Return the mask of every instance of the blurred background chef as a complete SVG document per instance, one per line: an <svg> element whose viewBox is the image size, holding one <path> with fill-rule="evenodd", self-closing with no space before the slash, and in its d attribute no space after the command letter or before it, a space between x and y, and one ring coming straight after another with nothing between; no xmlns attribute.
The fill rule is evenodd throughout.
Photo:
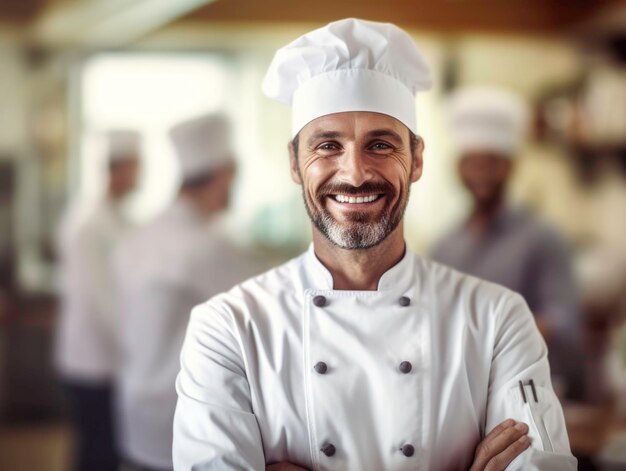
<svg viewBox="0 0 626 471"><path fill-rule="evenodd" d="M220 215L228 206L232 182L235 175L235 164L229 123L223 114L210 114L176 125L169 133L180 164L182 181L177 197L163 212L122 243L115 255L115 280L119 291L120 341L122 351L117 388L119 403L120 445L124 459L135 469L172 470L172 425L176 402L175 379L180 368L179 357L190 312L193 307L254 274L252 264L227 241L220 222Z"/></svg>
<svg viewBox="0 0 626 471"><path fill-rule="evenodd" d="M472 207L466 220L436 244L432 252L433 259L467 273L505 286L523 295L535 317L539 328L549 346L549 356L553 377L559 380L555 386L560 388L562 396L582 398L579 349L569 347L579 346L581 324L577 293L566 244L556 230L525 209L511 205L507 200L507 189L514 170L516 157L527 134L529 117L526 103L511 91L502 88L474 87L457 91L449 102L450 136L455 145L458 158L457 171L461 181L471 197Z"/></svg>
<svg viewBox="0 0 626 471"><path fill-rule="evenodd" d="M122 203L135 188L138 174L141 137L133 131L120 130L107 133L108 151L106 164L108 171L108 183L105 194L94 208L85 212L72 208L60 228L59 252L62 263L62 309L58 324L56 361L72 410L77 441L74 470L115 470L117 466L112 417L112 384L117 355L115 332L118 319L113 302L111 259L113 251L130 227L121 210Z"/></svg>

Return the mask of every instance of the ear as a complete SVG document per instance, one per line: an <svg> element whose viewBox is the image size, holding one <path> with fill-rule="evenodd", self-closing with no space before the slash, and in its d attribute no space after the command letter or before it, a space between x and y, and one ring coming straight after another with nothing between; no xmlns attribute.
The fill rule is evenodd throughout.
<svg viewBox="0 0 626 471"><path fill-rule="evenodd" d="M423 169L423 152L425 147L423 139L421 137L417 137L417 141L412 158L411 173L411 183L415 183L421 178Z"/></svg>
<svg viewBox="0 0 626 471"><path fill-rule="evenodd" d="M303 184L301 179L300 174L298 167L298 159L294 148L291 140L288 145L288 149L290 158L290 172L292 180L299 185Z"/></svg>

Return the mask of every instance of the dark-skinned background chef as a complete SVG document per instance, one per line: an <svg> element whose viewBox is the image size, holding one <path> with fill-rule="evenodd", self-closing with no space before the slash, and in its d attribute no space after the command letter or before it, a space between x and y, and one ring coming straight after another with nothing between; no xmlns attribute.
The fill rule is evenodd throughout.
<svg viewBox="0 0 626 471"><path fill-rule="evenodd" d="M509 202L507 191L528 130L530 119L528 107L521 97L510 90L498 87L472 86L455 91L448 103L449 135L456 150L458 177L472 199L470 212L464 221L436 244L431 253L433 259L464 272L505 286L521 294L534 314L537 325L548 345L550 366L554 384L559 396L570 399L583 399L585 381L581 379L582 352L581 347L581 312L567 245L556 229L530 211Z"/></svg>

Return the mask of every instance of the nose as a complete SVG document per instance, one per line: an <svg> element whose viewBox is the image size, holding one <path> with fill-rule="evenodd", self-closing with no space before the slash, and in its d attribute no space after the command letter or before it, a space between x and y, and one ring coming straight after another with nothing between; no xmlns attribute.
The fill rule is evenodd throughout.
<svg viewBox="0 0 626 471"><path fill-rule="evenodd" d="M341 181L349 184L355 187L359 187L364 183L372 178L372 174L370 166L365 155L355 149L347 149L340 159L340 168L338 177Z"/></svg>

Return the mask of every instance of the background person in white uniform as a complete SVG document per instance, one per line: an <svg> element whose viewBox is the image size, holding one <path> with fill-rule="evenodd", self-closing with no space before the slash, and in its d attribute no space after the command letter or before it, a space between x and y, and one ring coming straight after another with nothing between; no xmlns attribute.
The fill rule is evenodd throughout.
<svg viewBox="0 0 626 471"><path fill-rule="evenodd" d="M129 224L121 212L121 204L136 187L139 165L141 138L136 132L119 130L108 133L108 178L107 191L96 207L78 219L66 217L59 238L59 253L61 265L61 308L58 321L55 360L69 400L73 415L76 440L74 470L116 470L117 464L112 419L112 384L117 352L115 337L116 321L111 274L111 258L114 248L129 230Z"/></svg>
<svg viewBox="0 0 626 471"><path fill-rule="evenodd" d="M119 403L120 445L124 459L139 469L171 469L172 425L176 401L175 380L179 367L179 357L191 307L229 288L253 274L252 265L228 243L220 228L219 214L227 208L235 167L228 123L222 114L210 114L180 124L171 129L171 138L178 156L182 175L182 183L176 200L158 216L127 239L116 252L115 267L121 321L119 330L121 353L117 390Z"/></svg>
<svg viewBox="0 0 626 471"><path fill-rule="evenodd" d="M291 176L302 188L305 205L313 224L313 243L308 253L246 282L194 309L181 355L173 449L175 470L235 470L294 469L327 470L502 470L515 459L512 469L574 470L577 462L570 453L561 407L551 387L546 348L523 298L505 288L461 274L410 253L403 239L403 217L411 184L421 179L424 142L416 136L415 93L430 87L430 70L409 36L394 25L350 19L332 23L301 37L277 52L264 83L266 95L292 105Z"/></svg>
<svg viewBox="0 0 626 471"><path fill-rule="evenodd" d="M521 294L527 302L548 345L552 377L557 379L561 395L582 400L585 381L581 377L582 354L581 341L581 313L567 246L556 230L526 209L514 206L507 201L507 188L515 168L515 160L522 147L527 128L528 110L522 99L512 92L503 88L474 86L456 91L449 103L450 135L457 148L459 177L472 198L472 207L467 219L438 242L431 253L433 259L464 272L502 285Z"/></svg>

